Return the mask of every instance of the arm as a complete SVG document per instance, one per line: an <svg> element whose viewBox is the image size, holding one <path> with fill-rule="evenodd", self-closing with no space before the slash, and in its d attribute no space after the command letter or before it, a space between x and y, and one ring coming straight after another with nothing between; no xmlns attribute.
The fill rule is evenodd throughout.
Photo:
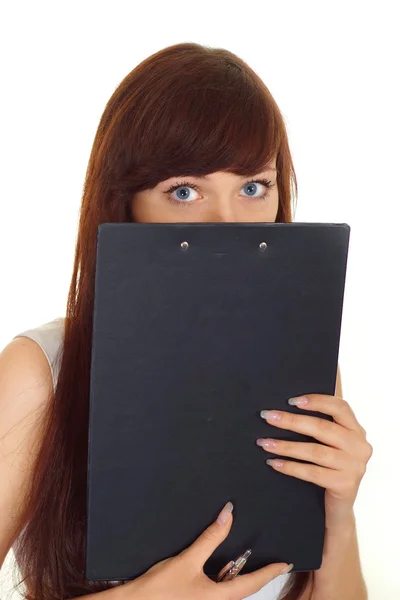
<svg viewBox="0 0 400 600"><path fill-rule="evenodd" d="M354 512L351 511L346 519L339 523L326 528L322 567L316 571L312 593L308 597L312 600L335 600L339 598L343 600L367 600L367 591L361 569ZM341 375L338 367L335 395L343 399Z"/></svg>
<svg viewBox="0 0 400 600"><path fill-rule="evenodd" d="M320 569L314 572L314 582L310 583L300 600L345 600L368 600L367 590L361 569L354 512L352 510L346 519L340 524L333 524L327 527L325 533L325 540L322 565ZM341 398L343 397L342 386L340 371L338 366L335 395Z"/></svg>
<svg viewBox="0 0 400 600"><path fill-rule="evenodd" d="M265 417L268 422L278 428L296 432L313 438L320 443L308 442L297 442L275 439L273 447L260 439L260 444L270 452L278 455L280 459L268 459L267 464L281 473L313 483L325 489L325 539L322 564L318 571L314 571L302 600L367 600L367 593L361 571L357 543L357 539L353 507L361 480L365 473L367 464L372 454L372 448L366 438L366 432L357 420L349 403L343 399L340 372L338 367L335 396L311 393L295 398L288 399L289 404L298 408L296 412L279 411L275 410L266 411ZM311 411L331 416L332 420L323 419L308 413ZM300 459L294 462L291 458Z"/></svg>
<svg viewBox="0 0 400 600"><path fill-rule="evenodd" d="M18 534L24 525L21 521L24 509L23 499L29 487L31 473L40 441L40 427L38 426L52 388L50 368L44 354L36 343L26 338L16 338L0 354L0 491L0 569L7 554Z"/></svg>
<svg viewBox="0 0 400 600"><path fill-rule="evenodd" d="M315 572L315 578L310 600L335 600L339 598L343 600L367 600L368 596L365 582L362 575L358 548L356 528L354 514L351 514L343 524L331 530L327 529L323 555L323 560L321 568Z"/></svg>

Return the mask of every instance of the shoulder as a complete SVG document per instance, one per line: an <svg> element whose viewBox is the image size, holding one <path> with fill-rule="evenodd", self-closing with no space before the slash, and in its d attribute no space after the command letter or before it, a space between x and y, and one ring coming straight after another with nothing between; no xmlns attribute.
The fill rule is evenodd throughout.
<svg viewBox="0 0 400 600"><path fill-rule="evenodd" d="M49 366L54 385L56 383L60 367L61 353L63 347L65 318L60 317L41 325L24 331L16 335L13 342L20 340L25 340L25 345L33 348L35 345L35 352L37 355L37 350L41 351ZM21 348L23 342L21 341L19 343Z"/></svg>
<svg viewBox="0 0 400 600"><path fill-rule="evenodd" d="M0 353L0 393L4 399L19 393L15 397L15 401L18 405L18 398L29 396L31 401L35 397L39 402L39 398L52 390L54 372L63 338L64 318L59 318L44 324L17 334Z"/></svg>
<svg viewBox="0 0 400 600"><path fill-rule="evenodd" d="M52 391L59 366L60 352L62 347L64 323L64 319L60 318L17 334L0 353L0 394L3 399L13 397L13 411L20 405L23 411L24 398L32 408Z"/></svg>

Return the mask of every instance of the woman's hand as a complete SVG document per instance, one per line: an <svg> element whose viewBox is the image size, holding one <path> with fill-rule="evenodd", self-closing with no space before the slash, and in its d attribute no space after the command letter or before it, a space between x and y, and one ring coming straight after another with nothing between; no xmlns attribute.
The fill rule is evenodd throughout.
<svg viewBox="0 0 400 600"><path fill-rule="evenodd" d="M277 455L311 462L313 465L282 459L271 459L266 462L277 471L318 485L326 489L325 501L326 511L326 528L330 528L344 523L352 518L353 506L361 480L366 470L366 466L372 454L372 447L366 439L366 433L357 420L349 404L340 397L316 394L289 399L289 403L303 410L310 410L333 416L334 422L305 414L294 414L284 411L262 411L261 415L269 423L279 428L289 430L312 437L323 444L261 439L256 442L267 451Z"/></svg>
<svg viewBox="0 0 400 600"><path fill-rule="evenodd" d="M152 567L143 575L121 586L108 590L104 593L112 592L112 600L189 600L239 600L257 592L269 582L280 574L288 572L292 566L285 563L273 564L248 574L243 575L229 581L216 583L206 576L203 570L204 564L214 551L228 535L232 524L232 504L228 503L221 512L217 520L208 527L193 544L176 556L163 560Z"/></svg>

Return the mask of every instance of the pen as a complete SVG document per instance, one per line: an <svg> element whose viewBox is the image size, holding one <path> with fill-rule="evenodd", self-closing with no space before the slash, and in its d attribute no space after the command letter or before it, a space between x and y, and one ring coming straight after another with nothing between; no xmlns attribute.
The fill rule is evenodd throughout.
<svg viewBox="0 0 400 600"><path fill-rule="evenodd" d="M249 548L246 552L241 555L234 561L232 561L222 569L219 573L217 577L217 582L230 580L237 576L242 569L251 553Z"/></svg>

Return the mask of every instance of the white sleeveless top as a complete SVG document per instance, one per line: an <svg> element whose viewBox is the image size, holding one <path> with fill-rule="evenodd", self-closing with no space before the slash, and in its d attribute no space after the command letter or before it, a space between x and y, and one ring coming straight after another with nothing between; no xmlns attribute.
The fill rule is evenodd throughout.
<svg viewBox="0 0 400 600"><path fill-rule="evenodd" d="M61 355L64 333L64 318L59 318L32 329L23 332L14 337L27 337L33 340L40 346L46 357L49 363L53 379L53 386L56 385L61 363ZM247 597L253 600L278 600L280 594L287 580L290 575L281 575L262 588L259 592Z"/></svg>

